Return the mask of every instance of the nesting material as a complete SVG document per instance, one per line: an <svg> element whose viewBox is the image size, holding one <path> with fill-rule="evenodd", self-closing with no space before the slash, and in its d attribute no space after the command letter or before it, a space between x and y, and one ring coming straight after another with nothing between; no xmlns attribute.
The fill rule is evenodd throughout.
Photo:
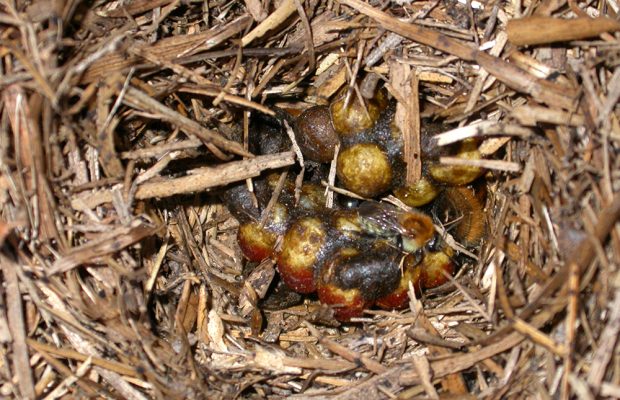
<svg viewBox="0 0 620 400"><path fill-rule="evenodd" d="M289 398L341 399L436 398L620 398L620 223L620 42L617 0L517 2L316 0L189 2L166 0L63 2L37 0L4 2L0 6L0 344L0 398ZM221 198L226 185L242 182L251 190L242 205L252 215L261 187L257 178L276 173L265 214L255 216L257 230L288 212L276 201L290 191L296 204L304 200L301 180L317 173L317 160L333 164L315 183L323 183L330 207L348 194L336 164L350 151L333 136L327 154L299 157L309 143L296 136L294 118L314 106L341 110L353 104L364 118L385 112L368 101L379 87L395 105L394 125L404 136L403 180L412 185L427 174L426 157L434 153L436 170L456 166L481 176L487 203L468 222L484 235L459 244L449 223L438 227L459 267L454 276L443 276L448 283L421 293L412 285L400 287L409 306L403 310L369 309L350 322L338 323L318 298L282 291L286 306L269 300L277 274L273 259L253 264L243 258L237 238L239 224ZM256 144L257 122L280 120L296 146L284 148L271 140L268 128ZM473 142L475 158L441 154L441 150ZM283 233L275 230L269 246L281 246ZM375 192L388 196L391 177L386 184ZM288 187L285 171L298 180Z"/></svg>

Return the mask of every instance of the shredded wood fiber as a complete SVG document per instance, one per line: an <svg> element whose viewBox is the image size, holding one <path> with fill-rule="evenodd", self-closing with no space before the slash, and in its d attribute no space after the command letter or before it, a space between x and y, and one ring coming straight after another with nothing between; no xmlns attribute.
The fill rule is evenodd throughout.
<svg viewBox="0 0 620 400"><path fill-rule="evenodd" d="M0 397L24 399L74 397L190 399L273 398L353 399L424 398L620 398L620 155L620 27L617 0L516 2L432 1L303 0L66 2L17 0L0 4L0 323ZM273 171L282 176L260 224L264 224L287 179L313 174L313 163L305 159L300 173L300 149L291 127L292 148L273 154L258 154L248 139L259 115L279 116L282 108L294 116L313 105L326 105L340 92L351 102L365 99L378 84L397 102L394 122L403 134L406 182L416 182L424 173L424 147L441 148L476 139L482 159L441 156L444 165L484 168L487 189L485 241L473 249L445 238L459 253L460 271L447 284L410 299L406 310L367 309L363 318L336 326L323 320L325 308L313 297L279 311L259 306L276 274L272 260L249 269L236 239L239 224L219 198L223 187L241 181L253 188L257 177ZM339 149L323 182L331 205L347 189L339 187L335 167ZM431 120L445 124L429 145L420 137Z"/></svg>

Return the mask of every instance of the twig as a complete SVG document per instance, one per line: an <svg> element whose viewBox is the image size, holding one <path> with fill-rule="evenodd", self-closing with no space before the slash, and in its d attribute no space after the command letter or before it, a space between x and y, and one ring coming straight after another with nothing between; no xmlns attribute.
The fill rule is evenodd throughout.
<svg viewBox="0 0 620 400"><path fill-rule="evenodd" d="M174 178L158 182L146 182L138 187L135 196L137 200L160 197L169 197L174 195L200 192L215 187L221 186L244 179L258 176L262 170L278 168L294 164L295 160L294 153L287 152L271 155L259 156L252 159L231 162L218 166L210 168L205 167L187 171L188 175L180 178ZM113 195L111 189L79 196L73 199L71 203L73 208L80 211L93 208L99 205L113 201Z"/></svg>
<svg viewBox="0 0 620 400"><path fill-rule="evenodd" d="M425 44L468 61L476 62L499 80L516 90L529 94L549 104L569 109L574 107L577 95L574 89L532 77L519 68L505 61L478 50L464 43L447 37L430 29L401 22L387 14L359 0L340 0L341 3L347 5L376 20L384 28L417 42Z"/></svg>
<svg viewBox="0 0 620 400"><path fill-rule="evenodd" d="M338 142L335 147L334 152L334 156L330 164L330 168L328 176L328 179L325 191L326 195L326 208L333 208L334 196L334 191L330 188L333 188L335 184L335 180L337 171L337 161L340 149L340 142Z"/></svg>
<svg viewBox="0 0 620 400"><path fill-rule="evenodd" d="M614 354L614 350L620 329L620 290L616 290L613 301L608 304L609 316L609 322L605 327L598 341L598 347L594 354L591 367L587 377L588 384L595 389L599 389L602 384L609 362Z"/></svg>
<svg viewBox="0 0 620 400"><path fill-rule="evenodd" d="M252 19L249 15L245 14L225 25L216 27L208 31L199 33L194 35L181 35L163 39L157 42L156 46L145 45L152 54L166 60L173 60L177 58L187 57L198 51L204 51L214 47L245 29L252 23ZM99 59L92 63L87 69L81 79L81 83L89 83L94 82L111 75L116 72L121 72L133 66L139 61L139 57L128 57L123 53L119 52L115 52Z"/></svg>
<svg viewBox="0 0 620 400"><path fill-rule="evenodd" d="M145 93L135 88L129 87L123 100L124 103L139 110L148 112L157 115L165 121L177 126L182 130L201 139L207 143L212 143L223 149L243 156L252 157L252 154L246 151L241 144L225 139L219 134L203 127L199 123L188 118L173 110L149 96Z"/></svg>
<svg viewBox="0 0 620 400"><path fill-rule="evenodd" d="M326 346L331 351L339 355L348 361L362 364L370 371L379 374L383 373L388 369L378 362L364 355L357 354L345 347L323 336L313 325L306 321L304 321L304 325L309 329L313 336L317 337L320 343Z"/></svg>
<svg viewBox="0 0 620 400"><path fill-rule="evenodd" d="M518 125L489 121L485 121L476 124L472 124L454 129L437 135L433 136L433 141L439 146L444 146L470 138L492 136L516 136L522 138L527 138L534 134L532 130Z"/></svg>
<svg viewBox="0 0 620 400"><path fill-rule="evenodd" d="M278 27L290 16L296 11L295 0L285 0L278 8L250 32L242 38L241 43L243 48L256 39L260 38L266 34L269 31Z"/></svg>
<svg viewBox="0 0 620 400"><path fill-rule="evenodd" d="M479 167L487 169L497 170L509 172L518 172L522 169L519 163L507 161L499 160L475 159L466 159L455 157L440 157L440 164L459 166L468 166Z"/></svg>
<svg viewBox="0 0 620 400"><path fill-rule="evenodd" d="M35 394L32 373L30 366L28 352L26 342L26 326L24 322L24 310L22 304L22 297L19 290L17 273L16 269L20 267L6 256L0 252L0 264L5 282L7 313L9 329L13 340L12 353L13 365L13 369L18 379L18 384L21 395L26 399L35 399Z"/></svg>

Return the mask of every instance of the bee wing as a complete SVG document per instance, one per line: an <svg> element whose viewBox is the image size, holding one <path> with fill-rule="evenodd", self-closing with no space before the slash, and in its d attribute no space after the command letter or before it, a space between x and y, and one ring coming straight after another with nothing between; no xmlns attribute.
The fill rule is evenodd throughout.
<svg viewBox="0 0 620 400"><path fill-rule="evenodd" d="M363 225L364 230L373 235L378 236L393 236L406 234L406 229L400 224L401 217L404 212L389 204L370 201L365 201L358 208L358 212Z"/></svg>

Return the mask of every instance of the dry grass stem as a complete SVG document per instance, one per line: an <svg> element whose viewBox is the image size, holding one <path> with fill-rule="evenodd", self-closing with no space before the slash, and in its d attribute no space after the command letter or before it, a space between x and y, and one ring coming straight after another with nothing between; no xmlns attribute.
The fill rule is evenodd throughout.
<svg viewBox="0 0 620 400"><path fill-rule="evenodd" d="M149 0L77 2L15 0L0 3L0 385L0 398L247 399L536 398L620 398L620 29L618 0L518 2L329 0L233 1ZM393 310L369 306L350 322L338 322L322 296L295 294L282 285L277 257L249 263L244 228L273 229L265 240L279 250L288 231L287 215L330 218L336 210L369 200L390 203L404 212L413 211L391 189L367 199L348 190L338 165L356 138L340 138L331 165L314 161L297 117L311 106L329 106L342 94L348 104L362 103L364 119L382 110L377 88L397 114L384 132L395 185L407 185L434 174L431 164L482 173L471 186L455 188L440 184L438 199L420 209L432 217L437 239L424 244L423 255L437 248L450 256L456 270L444 285L419 291L409 282L405 309ZM331 210L302 211L313 197ZM480 240L458 230L470 221L470 233L480 228ZM308 181L326 186L312 193ZM478 152L458 153L465 145Z"/></svg>

